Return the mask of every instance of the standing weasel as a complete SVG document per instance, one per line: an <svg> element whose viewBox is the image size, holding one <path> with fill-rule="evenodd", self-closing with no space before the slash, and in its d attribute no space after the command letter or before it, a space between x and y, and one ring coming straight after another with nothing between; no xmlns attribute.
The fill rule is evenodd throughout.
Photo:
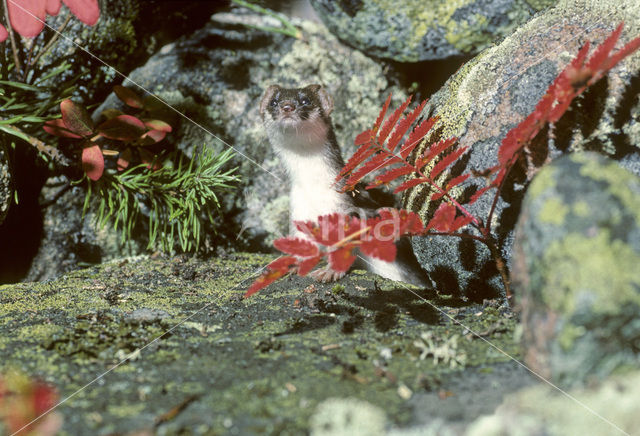
<svg viewBox="0 0 640 436"><path fill-rule="evenodd" d="M367 216L373 216L379 208L394 206L393 196L380 190L362 191L354 193L341 193L336 189L334 181L345 164L334 133L330 117L333 107L332 97L319 85L315 84L300 88L289 89L274 85L268 87L260 103L260 112L270 143L286 167L290 181L290 221L316 221L319 216L334 213L348 214L357 211ZM396 261L391 263L362 255L365 260L357 265L384 277L425 287L432 285L417 261L407 238L399 240ZM327 269L312 272L312 277L322 281L336 280L344 275Z"/></svg>

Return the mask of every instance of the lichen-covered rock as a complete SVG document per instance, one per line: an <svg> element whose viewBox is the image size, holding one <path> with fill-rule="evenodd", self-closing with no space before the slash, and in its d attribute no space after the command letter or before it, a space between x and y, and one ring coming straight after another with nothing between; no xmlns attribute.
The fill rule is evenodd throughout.
<svg viewBox="0 0 640 436"><path fill-rule="evenodd" d="M272 84L295 87L312 83L322 83L334 97L335 107L332 116L337 136L346 156L352 153L353 138L373 122L378 112L379 103L392 91L397 102L406 97L406 93L385 76L384 65L368 58L361 53L343 45L322 26L308 21L295 21L302 30L304 39L297 39L248 27L278 25L271 17L250 13L244 8L236 8L232 12L216 14L207 26L191 35L165 47L142 67L132 71L131 80L158 95L191 120L176 117L177 127L167 140L188 154L203 145L220 151L231 145L238 153L233 165L238 165L243 182L238 189L221 200L223 226L218 226L218 236L227 238L233 245L252 244L267 247L273 238L288 233L288 210L286 173L269 146L259 113L259 101L264 90ZM117 104L112 95L103 107ZM135 87L131 82L125 81L125 85Z"/></svg>
<svg viewBox="0 0 640 436"><path fill-rule="evenodd" d="M476 54L498 39L510 34L516 27L531 18L535 12L556 3L558 0L465 0L452 2L447 0L417 0L400 2L393 0L311 0L312 4L326 25L344 41L370 55L402 62L413 62Z"/></svg>
<svg viewBox="0 0 640 436"><path fill-rule="evenodd" d="M0 135L0 225L1 225L8 212L10 206L13 199L12 181L9 151L2 137Z"/></svg>
<svg viewBox="0 0 640 436"><path fill-rule="evenodd" d="M71 68L54 79L58 84L74 78L79 86L78 94L87 102L94 102L96 98L104 98L110 90L111 86L120 82L121 77L117 72L125 74L140 65L163 45L193 31L206 23L210 15L224 6L218 2L145 2L138 0L100 0L100 18L94 26L87 26L74 17L69 22L63 32L65 38L60 38L48 53L40 58L39 64L40 68L48 68L52 65L57 66L62 58L72 59ZM69 8L63 7L57 17L48 17L47 24L58 29L70 14ZM96 57L86 54L86 50Z"/></svg>
<svg viewBox="0 0 640 436"><path fill-rule="evenodd" d="M561 158L545 168L534 178L525 197L516 229L513 260L513 280L522 316L525 362L538 373L564 385L585 381L590 376L606 376L621 365L640 365L640 268L640 178L620 167L616 162L593 153L575 153Z"/></svg>
<svg viewBox="0 0 640 436"><path fill-rule="evenodd" d="M385 430L386 418L385 414L383 410L367 402L353 398L330 398L319 404L314 414L310 419L310 436L382 436L386 434Z"/></svg>
<svg viewBox="0 0 640 436"><path fill-rule="evenodd" d="M498 436L543 435L555 436L576 435L606 436L618 434L636 434L640 426L640 414L638 414L638 398L640 398L640 371L634 371L623 375L609 378L603 382L584 389L573 389L567 393L558 391L544 384L527 388L508 396L494 414L477 419L465 432L465 436Z"/></svg>
<svg viewBox="0 0 640 436"><path fill-rule="evenodd" d="M241 298L258 271L274 258L268 255L236 254L206 262L195 258L130 258L71 272L51 281L0 286L0 375L14 368L54 385L62 399L73 393L74 397L55 410L63 417L62 434L126 434L141 433L174 435L179 434L275 434L292 435L309 434L311 417L321 403L330 398L352 398L364 402L384 411L390 426L410 425L415 419L410 394L432 393L430 403L438 402L436 387L460 378L465 368L420 358L421 351L412 344L427 330L444 339L459 335L458 352L466 354L468 367L483 367L483 379L471 378L475 397L498 404L495 395L481 396L486 386L502 384L504 366L522 372L503 354L490 351L486 342L468 337L466 327L478 332L506 353L520 358L519 344L514 340L515 319L479 306L460 307L457 301L448 302L429 291L408 292L407 287L357 270L343 278L340 283L317 283L307 277L292 277L278 282L248 299ZM379 415L369 428L380 428L385 419ZM519 386L507 382L504 392L513 392Z"/></svg>
<svg viewBox="0 0 640 436"><path fill-rule="evenodd" d="M483 52L465 65L430 99L426 111L441 118L434 131L443 138L457 136L461 146L470 148L470 153L455 166L458 171L484 170L497 164L498 148L505 135L531 112L550 84L586 41L599 44L624 20L625 29L617 48L640 34L640 4L634 0L561 0L558 5L537 16L498 45ZM640 84L640 52L625 60L575 102L549 136L550 158L569 151L592 150L613 157L635 173L640 175L640 102L637 97ZM414 238L414 249L420 261L443 292L466 295L479 300L502 292L501 280L485 245L473 241L444 237ZM493 234L497 237L504 259L509 259L514 226L528 179L525 173L512 173L511 180L503 191L491 224ZM405 208L418 212L426 222L432 215L436 205L427 201L431 193L425 184L407 192L404 198ZM487 217L492 198L487 194L469 209L484 221ZM474 190L471 185L484 186L484 179L473 178L460 188Z"/></svg>

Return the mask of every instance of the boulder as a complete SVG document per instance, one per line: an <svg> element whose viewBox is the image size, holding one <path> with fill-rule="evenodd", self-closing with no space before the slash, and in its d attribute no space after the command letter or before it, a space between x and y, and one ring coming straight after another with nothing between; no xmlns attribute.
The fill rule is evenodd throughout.
<svg viewBox="0 0 640 436"><path fill-rule="evenodd" d="M523 202L521 215L516 226L513 254L513 281L517 299L522 311L523 341L526 362L533 370L557 384L566 385L584 382L590 377L604 377L622 365L637 365L640 354L640 269L640 178L620 167L615 161L593 153L574 153L557 160L543 169L533 180Z"/></svg>
<svg viewBox="0 0 640 436"><path fill-rule="evenodd" d="M456 56L476 54L496 41L512 33L515 28L528 20L538 11L557 2L557 0L488 0L476 1L466 0L453 2L445 0L420 1L366 0L310 0L322 20L332 32L348 44L370 55L400 62L413 62L442 59Z"/></svg>
<svg viewBox="0 0 640 436"><path fill-rule="evenodd" d="M457 136L461 147L470 147L470 152L456 164L456 171L484 170L497 164L497 151L505 135L531 112L550 84L586 41L599 44L624 20L625 29L617 47L640 34L640 8L637 2L630 0L617 1L561 0L557 6L539 15L495 47L486 50L462 67L430 100L425 112L441 117L429 140ZM574 103L548 136L548 157L553 158L567 152L583 150L596 151L616 159L636 174L640 174L640 103L637 98L640 87L640 55L636 53L622 62ZM503 293L503 287L493 260L484 244L456 238L439 236L413 239L414 251L442 292L470 297L479 301ZM491 227L504 259L510 259L514 227L529 178L523 172L515 173L500 197ZM418 213L427 222L437 206L428 200L430 193L428 187L421 185L405 193L404 206ZM491 195L486 195L470 207L471 212L484 220L489 214ZM484 186L484 179L472 177L461 189ZM424 151L425 144L421 144L419 151Z"/></svg>

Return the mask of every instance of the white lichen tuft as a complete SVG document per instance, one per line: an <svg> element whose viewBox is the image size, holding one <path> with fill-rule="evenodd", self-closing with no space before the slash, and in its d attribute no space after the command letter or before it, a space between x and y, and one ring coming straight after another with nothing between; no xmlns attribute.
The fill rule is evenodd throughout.
<svg viewBox="0 0 640 436"><path fill-rule="evenodd" d="M466 363L467 357L466 352L458 350L458 341L460 336L456 334L448 338L440 338L432 331L428 331L421 334L421 339L414 341L414 346L421 350L420 359L422 360L432 356L434 365L438 365L439 363L448 364L452 369L460 366L464 367Z"/></svg>
<svg viewBox="0 0 640 436"><path fill-rule="evenodd" d="M367 402L353 398L329 398L318 405L317 409L310 421L310 432L311 436L368 436L385 435L386 416L382 410L375 406Z"/></svg>

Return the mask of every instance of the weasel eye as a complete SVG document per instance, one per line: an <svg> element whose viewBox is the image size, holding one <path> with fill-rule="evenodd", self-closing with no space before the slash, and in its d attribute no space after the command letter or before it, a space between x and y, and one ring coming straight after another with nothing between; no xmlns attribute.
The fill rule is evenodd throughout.
<svg viewBox="0 0 640 436"><path fill-rule="evenodd" d="M270 104L273 108L274 107L278 105L278 103L277 99L272 99L274 100L271 100Z"/></svg>
<svg viewBox="0 0 640 436"><path fill-rule="evenodd" d="M310 104L310 100L306 96L302 96L300 100L301 104L306 105Z"/></svg>

